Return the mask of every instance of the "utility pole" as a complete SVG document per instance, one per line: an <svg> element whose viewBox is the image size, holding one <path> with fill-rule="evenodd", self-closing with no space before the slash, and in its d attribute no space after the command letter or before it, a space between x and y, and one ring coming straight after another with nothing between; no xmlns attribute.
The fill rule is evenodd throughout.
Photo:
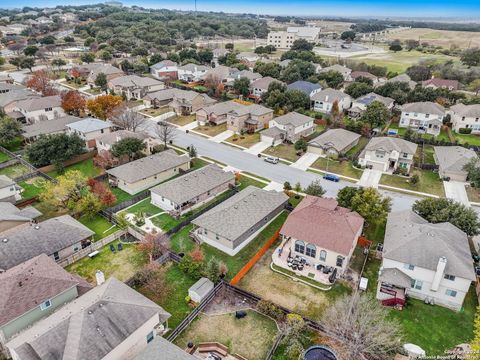
<svg viewBox="0 0 480 360"><path fill-rule="evenodd" d="M195 18L197 15L197 0L195 0Z"/></svg>

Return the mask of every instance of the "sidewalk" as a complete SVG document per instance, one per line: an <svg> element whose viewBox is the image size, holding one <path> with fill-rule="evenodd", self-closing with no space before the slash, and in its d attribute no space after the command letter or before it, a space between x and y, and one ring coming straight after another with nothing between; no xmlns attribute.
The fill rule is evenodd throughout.
<svg viewBox="0 0 480 360"><path fill-rule="evenodd" d="M365 169L360 179L357 183L359 186L368 187L378 188L380 179L383 173L379 170Z"/></svg>
<svg viewBox="0 0 480 360"><path fill-rule="evenodd" d="M302 156L294 163L289 166L296 168L306 171L320 156L319 154L309 153L308 152Z"/></svg>
<svg viewBox="0 0 480 360"><path fill-rule="evenodd" d="M467 195L465 187L465 183L456 181L444 181L443 184L445 190L445 194L447 198L452 199L461 203L467 206L471 206L470 202Z"/></svg>
<svg viewBox="0 0 480 360"><path fill-rule="evenodd" d="M247 153L254 154L252 155L257 155L265 150L271 146L272 145L268 142L260 142L256 144L245 150L243 150Z"/></svg>
<svg viewBox="0 0 480 360"><path fill-rule="evenodd" d="M215 136L208 139L217 143L220 143L232 136L234 133L234 132L230 130L227 130Z"/></svg>

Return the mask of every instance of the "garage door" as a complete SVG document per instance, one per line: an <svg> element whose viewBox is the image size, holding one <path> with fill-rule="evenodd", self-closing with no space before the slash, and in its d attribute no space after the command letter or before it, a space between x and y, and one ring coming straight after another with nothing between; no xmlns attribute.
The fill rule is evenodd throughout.
<svg viewBox="0 0 480 360"><path fill-rule="evenodd" d="M373 170L376 170L383 171L384 167L384 164L375 162L367 162L367 165L371 166Z"/></svg>
<svg viewBox="0 0 480 360"><path fill-rule="evenodd" d="M307 148L307 152L316 154L323 155L323 149L319 148L320 147L308 146Z"/></svg>

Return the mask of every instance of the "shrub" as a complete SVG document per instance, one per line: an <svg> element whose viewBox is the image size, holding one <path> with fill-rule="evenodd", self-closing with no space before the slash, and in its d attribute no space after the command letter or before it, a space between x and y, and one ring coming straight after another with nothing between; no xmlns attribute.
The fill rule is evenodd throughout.
<svg viewBox="0 0 480 360"><path fill-rule="evenodd" d="M414 174L410 179L409 182L413 185L419 184L418 183L420 179L418 174Z"/></svg>
<svg viewBox="0 0 480 360"><path fill-rule="evenodd" d="M460 134L471 134L472 130L472 128L460 128L459 131Z"/></svg>
<svg viewBox="0 0 480 360"><path fill-rule="evenodd" d="M261 300L257 303L256 310L276 320L282 321L285 317L284 312L271 302L267 300Z"/></svg>

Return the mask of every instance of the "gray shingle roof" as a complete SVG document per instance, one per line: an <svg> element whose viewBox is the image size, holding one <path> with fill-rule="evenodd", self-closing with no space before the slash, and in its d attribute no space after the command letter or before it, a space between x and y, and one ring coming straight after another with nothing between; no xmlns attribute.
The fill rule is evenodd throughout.
<svg viewBox="0 0 480 360"><path fill-rule="evenodd" d="M8 346L14 349L22 360L32 360L36 359L49 360L67 359L78 360L101 360L149 320L158 314L160 323L164 323L170 316L165 310L125 284L113 278L109 278L105 283L94 288L75 300L67 304L52 314L47 318L40 321L9 342Z"/></svg>
<svg viewBox="0 0 480 360"><path fill-rule="evenodd" d="M364 150L383 150L389 152L394 150L400 152L404 152L410 154L415 154L418 145L409 141L403 139L390 137L373 137L366 146Z"/></svg>
<svg viewBox="0 0 480 360"><path fill-rule="evenodd" d="M395 268L386 268L382 269L379 278L380 281L397 286L405 288L409 288L411 286L411 282L412 278L399 269Z"/></svg>
<svg viewBox="0 0 480 360"><path fill-rule="evenodd" d="M318 92L311 96L311 100L324 102L328 102L332 103L335 101L340 101L346 98L347 98L351 97L347 94L342 92L342 91L330 88L328 88Z"/></svg>
<svg viewBox="0 0 480 360"><path fill-rule="evenodd" d="M204 65L199 65L191 63L189 63L182 66L178 67L178 70L182 70L194 72L195 71L206 71L210 68Z"/></svg>
<svg viewBox="0 0 480 360"><path fill-rule="evenodd" d="M434 151L436 156L437 164L444 170L453 172L464 173L468 173L462 168L473 158L479 159L478 158L477 154L472 150L459 146L435 146Z"/></svg>
<svg viewBox="0 0 480 360"><path fill-rule="evenodd" d="M355 101L365 105L368 105L375 101L378 101L382 103L388 108L394 101L394 99L388 97L384 97L375 93L372 92L367 94L356 99Z"/></svg>
<svg viewBox="0 0 480 360"><path fill-rule="evenodd" d="M35 98L31 98L23 100L17 102L17 107L26 111L33 111L42 110L46 108L50 108L61 107L61 99L59 95L54 95L52 96L41 97Z"/></svg>
<svg viewBox="0 0 480 360"><path fill-rule="evenodd" d="M0 107L4 107L10 104L15 101L19 101L31 98L39 98L40 96L29 89L22 89L18 90L12 90L6 93L2 94L0 94Z"/></svg>
<svg viewBox="0 0 480 360"><path fill-rule="evenodd" d="M287 86L287 89L294 89L299 90L310 96L311 92L312 92L318 89L321 89L321 85L313 83L306 81L297 81L292 83Z"/></svg>
<svg viewBox="0 0 480 360"><path fill-rule="evenodd" d="M230 181L234 181L235 178L233 172L225 172L218 166L214 164L209 165L186 174L161 184L151 189L151 192L172 201L177 204L182 204L223 184Z"/></svg>
<svg viewBox="0 0 480 360"><path fill-rule="evenodd" d="M112 145L119 141L123 139L130 138L135 138L141 140L147 139L147 135L146 135L142 133L137 133L127 130L118 130L118 131L107 133L97 137L96 140L104 144Z"/></svg>
<svg viewBox="0 0 480 360"><path fill-rule="evenodd" d="M338 128L336 129L330 129L313 139L308 143L310 145L320 147L324 149L333 148L338 152L341 152L348 147L348 146L361 137L359 134L344 129Z"/></svg>
<svg viewBox="0 0 480 360"><path fill-rule="evenodd" d="M386 82L389 83L400 82L404 82L408 84L411 89L414 89L417 83L410 78L407 74L401 74L399 75L387 80Z"/></svg>
<svg viewBox="0 0 480 360"><path fill-rule="evenodd" d="M26 207L21 209L18 208L14 205L8 202L0 202L0 221L31 221L43 214L35 208L31 206Z"/></svg>
<svg viewBox="0 0 480 360"><path fill-rule="evenodd" d="M412 211L407 209L407 211L395 212L389 214L386 227L383 256L385 258L420 267L436 271L437 265L440 257L447 257L447 262L445 273L474 281L475 277L473 266L467 235L462 231L450 223L440 223L434 224L430 223Z"/></svg>
<svg viewBox="0 0 480 360"><path fill-rule="evenodd" d="M281 125L291 125L295 127L301 126L309 122L313 122L314 119L305 115L295 112L291 112L284 115L274 118L273 120L277 123Z"/></svg>
<svg viewBox="0 0 480 360"><path fill-rule="evenodd" d="M182 349L175 345L171 343L162 337L156 337L152 342L148 344L146 348L140 355L136 357L136 360L199 360L194 356L189 354Z"/></svg>
<svg viewBox="0 0 480 360"><path fill-rule="evenodd" d="M273 82L280 82L280 81L271 77L267 76L268 77L263 77L259 79L253 81L250 85L251 88L256 88L261 89L268 90L269 85Z"/></svg>
<svg viewBox="0 0 480 360"><path fill-rule="evenodd" d="M102 129L106 129L112 127L113 124L111 122L98 119L94 118L86 118L79 121L67 124L67 127L73 130L76 130L85 134L86 133L94 132Z"/></svg>
<svg viewBox="0 0 480 360"><path fill-rule="evenodd" d="M67 214L59 217L49 219L35 226L28 224L24 224L5 231L0 234L0 269L8 269L43 253L49 255L73 245L92 236L95 233Z"/></svg>
<svg viewBox="0 0 480 360"><path fill-rule="evenodd" d="M243 190L197 218L192 223L233 241L247 231L277 208L286 202L289 198L282 192L268 191L251 186Z"/></svg>
<svg viewBox="0 0 480 360"><path fill-rule="evenodd" d="M416 102L414 103L410 103L403 105L401 109L403 113L404 112L412 112L426 114L434 114L443 116L445 113L445 109L440 105L436 103L432 102Z"/></svg>
<svg viewBox="0 0 480 360"><path fill-rule="evenodd" d="M27 125L22 128L23 132L22 136L25 138L29 138L37 136L55 133L66 130L66 125L76 122L81 121L81 119L77 117L68 115L66 116L46 121L37 122L31 125Z"/></svg>
<svg viewBox="0 0 480 360"><path fill-rule="evenodd" d="M106 171L107 173L114 176L118 179L123 180L128 183L133 183L145 178L147 178L184 164L190 161L188 155L179 156L175 151L170 149L147 157L136 160L114 168Z"/></svg>
<svg viewBox="0 0 480 360"><path fill-rule="evenodd" d="M323 68L319 71L322 72L334 71L338 72L343 75L348 74L349 74L353 71L347 67L344 66L339 64L334 64L334 65Z"/></svg>
<svg viewBox="0 0 480 360"><path fill-rule="evenodd" d="M163 83L158 80L148 77L144 77L136 75L128 75L124 76L121 76L113 79L108 82L113 86L130 87L135 87L133 88L141 87L145 87L159 85Z"/></svg>
<svg viewBox="0 0 480 360"><path fill-rule="evenodd" d="M451 107L450 110L456 112L454 113L458 115L461 117L470 117L475 118L479 117L480 119L480 104L465 105L465 104L460 103Z"/></svg>
<svg viewBox="0 0 480 360"><path fill-rule="evenodd" d="M14 182L12 179L5 175L0 175L0 189L2 189L6 187L8 187L15 184L15 180Z"/></svg>
<svg viewBox="0 0 480 360"><path fill-rule="evenodd" d="M169 67L176 66L177 64L177 63L170 60L164 60L151 66L151 68L158 70L159 70L165 67Z"/></svg>

